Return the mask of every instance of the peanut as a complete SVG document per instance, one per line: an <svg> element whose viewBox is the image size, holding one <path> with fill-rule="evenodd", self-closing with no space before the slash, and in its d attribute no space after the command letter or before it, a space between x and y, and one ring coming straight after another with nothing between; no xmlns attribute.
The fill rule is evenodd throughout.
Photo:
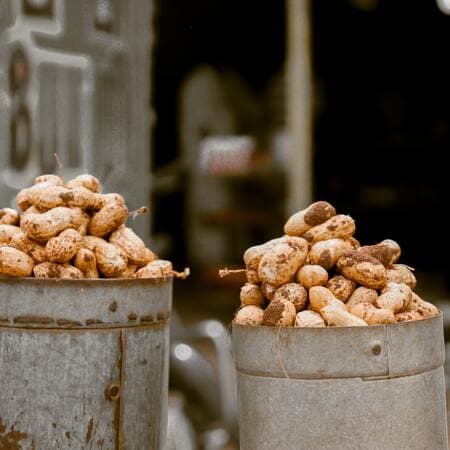
<svg viewBox="0 0 450 450"><path fill-rule="evenodd" d="M105 204L108 203L117 203L123 205L125 204L125 201L122 195L115 193L110 193L108 194L103 194L103 197Z"/></svg>
<svg viewBox="0 0 450 450"><path fill-rule="evenodd" d="M64 185L64 181L58 176L53 174L45 174L39 176L35 178L34 183L34 185L45 183L49 186L53 185L54 186L62 186Z"/></svg>
<svg viewBox="0 0 450 450"><path fill-rule="evenodd" d="M0 224L0 245L9 245L13 237L21 232L21 230L18 226L4 224Z"/></svg>
<svg viewBox="0 0 450 450"><path fill-rule="evenodd" d="M345 252L353 250L351 244L347 241L337 238L317 242L312 245L309 252L309 256L311 264L319 265L328 270L334 267L340 257L344 255Z"/></svg>
<svg viewBox="0 0 450 450"><path fill-rule="evenodd" d="M77 268L72 266L69 264L61 264L50 262L43 262L35 266L33 271L36 278L51 278L74 279L80 279L84 278L83 272Z"/></svg>
<svg viewBox="0 0 450 450"><path fill-rule="evenodd" d="M9 208L2 208L4 209L0 209L0 224L13 225L18 225L19 223L19 215L17 211L13 209Z"/></svg>
<svg viewBox="0 0 450 450"><path fill-rule="evenodd" d="M254 284L260 282L258 275L258 267L261 260L265 253L275 246L277 244L283 241L283 238L277 238L266 242L266 243L250 247L244 252L243 259L246 266L247 272L247 278L249 282Z"/></svg>
<svg viewBox="0 0 450 450"><path fill-rule="evenodd" d="M311 310L305 310L297 313L294 325L296 327L325 327L326 325L324 320L321 315Z"/></svg>
<svg viewBox="0 0 450 450"><path fill-rule="evenodd" d="M103 196L101 194L95 193L88 189L82 186L80 186L69 190L67 189L59 194L59 196L64 205L71 207L79 207L83 209L94 210L98 210L102 208L106 203Z"/></svg>
<svg viewBox="0 0 450 450"><path fill-rule="evenodd" d="M133 278L135 274L139 268L137 265L129 264L128 264L127 268L122 273L120 277L123 278Z"/></svg>
<svg viewBox="0 0 450 450"><path fill-rule="evenodd" d="M407 307L406 306L405 312L416 312L420 314L423 318L427 318L439 315L440 311L436 306L422 299L416 294L413 291L411 301Z"/></svg>
<svg viewBox="0 0 450 450"><path fill-rule="evenodd" d="M355 305L349 309L350 313L359 318L365 321L368 325L382 324L395 323L396 320L392 311L388 309L379 309L374 306L370 303L360 303Z"/></svg>
<svg viewBox="0 0 450 450"><path fill-rule="evenodd" d="M266 252L260 260L258 268L258 276L260 280L276 285L284 284L293 280L296 272L301 266L306 258L308 251L307 243L303 238L293 237L287 237Z"/></svg>
<svg viewBox="0 0 450 450"><path fill-rule="evenodd" d="M240 296L241 306L252 305L261 307L265 304L265 299L263 295L259 286L247 283L241 287Z"/></svg>
<svg viewBox="0 0 450 450"><path fill-rule="evenodd" d="M329 326L366 326L367 324L365 321L355 316L346 310L342 308L335 304L325 306L321 311L321 315Z"/></svg>
<svg viewBox="0 0 450 450"><path fill-rule="evenodd" d="M334 305L341 309L346 310L346 306L343 302L339 300L332 294L330 290L322 286L313 286L309 291L309 308L318 313L321 313L321 310L326 306Z"/></svg>
<svg viewBox="0 0 450 450"><path fill-rule="evenodd" d="M307 292L305 288L299 284L295 283L287 283L278 288L274 293L272 301L275 302L285 300L290 301L294 306L297 313L305 308L307 302L308 296Z"/></svg>
<svg viewBox="0 0 450 450"><path fill-rule="evenodd" d="M328 280L325 286L331 291L336 298L344 302L346 302L354 292L356 288L356 283L340 275L337 275Z"/></svg>
<svg viewBox="0 0 450 450"><path fill-rule="evenodd" d="M372 304L378 299L378 294L376 290L362 286L357 287L346 303L347 308L351 309L350 308L360 303L368 303Z"/></svg>
<svg viewBox="0 0 450 450"><path fill-rule="evenodd" d="M264 311L260 307L253 305L248 305L239 309L236 314L234 318L234 323L241 325L248 325L257 326L262 324L263 320Z"/></svg>
<svg viewBox="0 0 450 450"><path fill-rule="evenodd" d="M392 266L400 257L401 253L401 249L398 243L389 239L387 239L375 245L364 246L359 248L359 251L377 259L386 267Z"/></svg>
<svg viewBox="0 0 450 450"><path fill-rule="evenodd" d="M402 264L395 264L387 270L387 280L390 282L394 282L407 284L411 289L415 289L417 282L415 277L411 270L406 266Z"/></svg>
<svg viewBox="0 0 450 450"><path fill-rule="evenodd" d="M279 286L275 285L265 282L264 281L261 285L261 289L264 296L270 301L272 300L276 290L277 290Z"/></svg>
<svg viewBox="0 0 450 450"><path fill-rule="evenodd" d="M81 248L77 253L75 257L74 262L75 267L82 271L85 278L99 278L99 273L97 267L97 263L96 258L94 252L90 250L85 248Z"/></svg>
<svg viewBox="0 0 450 450"><path fill-rule="evenodd" d="M263 316L262 324L268 326L283 326L285 327L292 326L295 320L296 315L296 311L295 307L292 302L285 300L281 300L279 301L272 301L266 309Z"/></svg>
<svg viewBox="0 0 450 450"><path fill-rule="evenodd" d="M407 308L411 301L412 297L412 292L410 288L405 284L393 283L389 283L377 299L374 304L379 308L389 309L395 314L402 312Z"/></svg>
<svg viewBox="0 0 450 450"><path fill-rule="evenodd" d="M320 241L337 238L348 239L352 237L355 231L355 222L350 216L344 215L337 215L332 217L325 222L319 225L313 227L303 235L306 240L313 243Z"/></svg>
<svg viewBox="0 0 450 450"><path fill-rule="evenodd" d="M314 286L318 286L325 285L328 280L328 274L326 270L322 266L318 265L305 265L298 270L296 277L297 282L304 286L305 288L309 289Z"/></svg>
<svg viewBox="0 0 450 450"><path fill-rule="evenodd" d="M50 186L45 188L32 190L30 187L28 194L28 200L31 205L35 206L38 210L42 211L47 210L61 206L65 206L65 201L60 197L65 193L71 192L68 189L62 186Z"/></svg>
<svg viewBox="0 0 450 450"><path fill-rule="evenodd" d="M301 236L312 227L321 224L336 215L336 210L332 205L324 201L320 201L314 203L307 208L296 213L288 219L284 227L284 231L287 235L296 236Z"/></svg>
<svg viewBox="0 0 450 450"><path fill-rule="evenodd" d="M117 202L108 203L92 216L89 226L89 233L94 236L100 237L104 237L113 232L123 224L126 222L128 215L128 210L126 206Z"/></svg>
<svg viewBox="0 0 450 450"><path fill-rule="evenodd" d="M162 260L156 260L149 263L145 266L137 271L134 275L134 278L164 278L172 276L173 272L173 267L170 261Z"/></svg>
<svg viewBox="0 0 450 450"><path fill-rule="evenodd" d="M364 286L375 289L380 289L386 284L387 276L385 267L376 259L357 250L348 252L338 260L337 265L338 270L348 279Z"/></svg>
<svg viewBox="0 0 450 450"><path fill-rule="evenodd" d="M101 184L99 180L95 176L88 174L82 174L71 180L67 182L66 186L71 189L79 187L85 188L95 193L99 193L101 190Z"/></svg>
<svg viewBox="0 0 450 450"><path fill-rule="evenodd" d="M28 238L26 234L21 231L14 235L11 240L10 245L15 248L25 253L31 257L36 264L42 263L47 260L47 255L45 249L46 248L37 242L29 238Z"/></svg>
<svg viewBox="0 0 450 450"><path fill-rule="evenodd" d="M406 312L403 312L395 315L396 322L407 322L411 321L422 320L424 317L419 313L415 311L410 311Z"/></svg>
<svg viewBox="0 0 450 450"><path fill-rule="evenodd" d="M58 263L69 263L72 258L76 255L83 245L83 238L76 230L69 228L60 233L59 235L50 239L46 244L45 248L48 260L48 261Z"/></svg>
<svg viewBox="0 0 450 450"><path fill-rule="evenodd" d="M0 247L0 276L5 277L27 277L31 276L33 272L34 262L27 254L15 248L3 246L4 247Z"/></svg>
<svg viewBox="0 0 450 450"><path fill-rule="evenodd" d="M105 241L102 242L98 241L93 250L97 261L97 266L100 273L108 278L115 278L120 276L127 269L127 261L126 257L121 250L112 244Z"/></svg>

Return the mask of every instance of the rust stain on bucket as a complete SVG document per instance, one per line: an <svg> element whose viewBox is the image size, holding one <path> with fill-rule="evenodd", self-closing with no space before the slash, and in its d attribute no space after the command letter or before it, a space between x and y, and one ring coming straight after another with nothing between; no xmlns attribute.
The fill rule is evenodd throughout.
<svg viewBox="0 0 450 450"><path fill-rule="evenodd" d="M0 450L21 450L22 446L18 443L22 440L26 439L28 436L26 434L14 429L14 425L11 426L9 431L3 423L2 418L0 418Z"/></svg>

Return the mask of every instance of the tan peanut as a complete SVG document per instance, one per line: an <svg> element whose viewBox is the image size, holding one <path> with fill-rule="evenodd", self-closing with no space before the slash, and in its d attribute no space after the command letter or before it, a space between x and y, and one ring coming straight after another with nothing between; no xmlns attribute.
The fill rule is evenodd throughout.
<svg viewBox="0 0 450 450"><path fill-rule="evenodd" d="M60 197L64 205L71 207L79 207L83 209L94 210L98 210L102 208L106 203L103 196L101 194L95 193L88 189L82 186L71 189L67 189L63 192L60 193Z"/></svg>
<svg viewBox="0 0 450 450"><path fill-rule="evenodd" d="M297 313L294 325L296 327L325 327L326 325L324 320L320 314L315 312L311 310L305 310Z"/></svg>
<svg viewBox="0 0 450 450"><path fill-rule="evenodd" d="M173 275L173 267L171 262L166 260L156 260L149 263L145 266L140 269L134 274L134 278L164 278L169 277Z"/></svg>
<svg viewBox="0 0 450 450"><path fill-rule="evenodd" d="M358 284L375 289L380 289L385 286L387 279L386 269L378 260L370 256L355 250L347 253L338 260L337 267L342 275Z"/></svg>
<svg viewBox="0 0 450 450"><path fill-rule="evenodd" d="M377 308L370 303L359 303L350 308L349 307L349 312L355 316L363 320L370 325L395 323L395 317L392 311L388 309L381 309Z"/></svg>
<svg viewBox="0 0 450 450"><path fill-rule="evenodd" d="M88 228L89 234L99 237L104 237L111 233L125 223L128 217L128 210L126 205L115 202L111 202L102 207L100 210L93 214Z"/></svg>
<svg viewBox="0 0 450 450"><path fill-rule="evenodd" d="M277 290L279 286L275 285L265 282L264 281L261 285L261 289L264 296L270 301L272 300L276 290Z"/></svg>
<svg viewBox="0 0 450 450"><path fill-rule="evenodd" d="M81 211L80 225L77 228L78 233L83 236L86 236L87 234L91 216L87 212L83 211Z"/></svg>
<svg viewBox="0 0 450 450"><path fill-rule="evenodd" d="M320 241L337 238L346 239L352 237L355 231L355 222L350 216L344 215L337 215L332 217L325 222L319 225L313 227L303 235L306 240L313 243Z"/></svg>
<svg viewBox="0 0 450 450"><path fill-rule="evenodd" d="M325 285L328 280L328 273L322 266L318 265L305 265L299 269L296 275L296 280L307 289L309 289L314 286L318 286Z"/></svg>
<svg viewBox="0 0 450 450"><path fill-rule="evenodd" d="M94 252L90 250L85 248L81 248L77 253L74 260L74 266L83 272L84 278L92 279L93 278L99 278L99 273L97 267L97 263L96 258Z"/></svg>
<svg viewBox="0 0 450 450"><path fill-rule="evenodd" d="M355 289L346 303L347 308L349 309L354 306L360 303L367 303L374 304L378 297L378 292L374 289L369 288L361 286Z"/></svg>
<svg viewBox="0 0 450 450"><path fill-rule="evenodd" d="M305 260L308 252L307 242L303 238L295 237L287 237L267 251L260 260L258 268L258 276L260 280L276 285L280 285L292 281L296 273Z"/></svg>
<svg viewBox="0 0 450 450"><path fill-rule="evenodd" d="M247 249L244 253L243 258L247 271L247 278L249 282L255 284L260 282L258 275L258 267L261 260L265 253L277 244L283 241L283 238L278 238L268 241L263 244L253 246Z"/></svg>
<svg viewBox="0 0 450 450"><path fill-rule="evenodd" d="M331 291L336 298L344 302L348 300L355 290L356 288L356 283L340 275L337 275L328 280L325 286Z"/></svg>
<svg viewBox="0 0 450 450"><path fill-rule="evenodd" d="M423 318L427 318L435 316L440 314L439 310L436 306L429 302L422 300L418 295L413 292L411 301L407 307L406 306L405 312L416 312L420 314Z"/></svg>
<svg viewBox="0 0 450 450"><path fill-rule="evenodd" d="M58 263L69 263L72 258L76 255L83 245L83 238L76 230L69 228L60 233L59 235L50 239L46 244L45 248L48 260L48 261Z"/></svg>
<svg viewBox="0 0 450 450"><path fill-rule="evenodd" d="M317 313L321 313L321 310L326 306L334 305L342 309L346 310L346 305L335 297L330 290L322 286L313 286L309 291L309 308Z"/></svg>
<svg viewBox="0 0 450 450"><path fill-rule="evenodd" d="M135 264L139 266L143 266L157 259L151 250L147 249L143 240L138 237L131 228L121 226L110 235L109 242L122 249L126 256L130 264Z"/></svg>
<svg viewBox="0 0 450 450"><path fill-rule="evenodd" d="M352 246L349 242L342 239L337 238L317 242L312 245L309 252L310 263L322 266L323 267L328 270L334 267L340 257L344 255L345 252L352 250Z"/></svg>
<svg viewBox="0 0 450 450"><path fill-rule="evenodd" d="M39 214L28 214L22 217L21 222L21 228L29 237L38 241L46 241L68 228L72 228L76 229L80 226L82 217L82 211L78 208L57 207L50 210L45 213Z"/></svg>
<svg viewBox="0 0 450 450"><path fill-rule="evenodd" d="M279 287L274 293L272 301L274 302L284 300L290 301L294 306L297 312L303 310L306 306L308 298L308 294L305 288L301 285L297 283L288 283Z"/></svg>
<svg viewBox="0 0 450 450"><path fill-rule="evenodd" d="M95 176L88 174L82 174L71 180L67 182L66 186L71 189L79 187L85 188L95 193L99 193L101 190L101 184L99 180Z"/></svg>
<svg viewBox="0 0 450 450"><path fill-rule="evenodd" d="M0 245L9 245L13 237L17 234L21 233L21 229L17 226L4 224L0 224Z"/></svg>
<svg viewBox="0 0 450 450"><path fill-rule="evenodd" d="M34 183L34 185L45 183L49 186L53 185L54 186L62 186L64 185L64 181L59 176L52 174L45 174L39 176L35 178Z"/></svg>
<svg viewBox="0 0 450 450"><path fill-rule="evenodd" d="M336 210L332 205L324 201L319 201L314 203L307 208L296 213L289 218L284 227L284 231L287 235L296 236L301 236L312 227L321 224L336 215Z"/></svg>
<svg viewBox="0 0 450 450"><path fill-rule="evenodd" d="M246 305L238 310L234 318L234 323L240 325L248 325L255 326L262 325L263 320L264 310L257 306L253 305Z"/></svg>
<svg viewBox="0 0 450 450"><path fill-rule="evenodd" d="M2 208L4 209L0 209L0 224L13 225L18 225L19 223L19 215L17 211L13 209L9 208Z"/></svg>
<svg viewBox="0 0 450 450"><path fill-rule="evenodd" d="M0 277L27 277L31 276L33 272L34 262L27 254L15 248L4 246L0 248Z"/></svg>
<svg viewBox="0 0 450 450"><path fill-rule="evenodd" d="M292 302L285 300L280 300L278 301L272 301L268 306L264 312L262 324L268 326L274 326L287 327L292 326L295 320L296 315L296 311L295 307Z"/></svg>
<svg viewBox="0 0 450 450"><path fill-rule="evenodd" d="M107 193L109 194L104 194L102 195L106 205L106 203L117 203L123 205L125 204L125 201L122 195L115 193Z"/></svg>
<svg viewBox="0 0 450 450"><path fill-rule="evenodd" d="M126 269L124 271L120 276L122 278L133 278L135 274L139 268L137 265L129 264L128 264Z"/></svg>
<svg viewBox="0 0 450 450"><path fill-rule="evenodd" d="M387 239L377 244L360 247L358 251L366 254L380 261L385 267L389 267L396 263L400 257L401 253L401 249L398 243L389 239Z"/></svg>
<svg viewBox="0 0 450 450"><path fill-rule="evenodd" d="M96 244L93 250L97 261L97 268L101 274L108 278L115 278L120 277L127 268L127 261L126 257L121 250L112 244L105 241Z"/></svg>
<svg viewBox="0 0 450 450"><path fill-rule="evenodd" d="M241 306L252 305L261 307L265 304L265 299L263 295L259 286L248 283L241 287L240 292L240 298Z"/></svg>
<svg viewBox="0 0 450 450"><path fill-rule="evenodd" d="M61 206L65 206L66 203L61 196L71 191L62 186L50 186L42 189L29 189L28 196L28 201L40 211L44 211Z"/></svg>
<svg viewBox="0 0 450 450"><path fill-rule="evenodd" d="M406 311L408 312L403 312L395 315L396 322L407 322L411 321L422 320L424 317L419 313L415 311Z"/></svg>
<svg viewBox="0 0 450 450"><path fill-rule="evenodd" d="M84 278L83 272L77 268L69 264L61 264L50 262L45 262L35 265L33 272L36 278L50 278L73 279L80 279Z"/></svg>
<svg viewBox="0 0 450 450"><path fill-rule="evenodd" d="M31 239L24 233L21 231L18 233L14 234L9 245L25 253L33 259L33 261L37 264L41 263L47 260L47 255L45 249L45 247L38 242Z"/></svg>
<svg viewBox="0 0 450 450"><path fill-rule="evenodd" d="M365 321L355 316L346 310L335 304L333 304L323 307L320 313L326 322L330 326L366 326L367 324Z"/></svg>
<svg viewBox="0 0 450 450"><path fill-rule="evenodd" d="M395 314L402 312L407 308L410 303L412 299L412 292L410 288L405 284L395 283L389 283L374 303L376 307L381 308L389 309Z"/></svg>
<svg viewBox="0 0 450 450"><path fill-rule="evenodd" d="M394 282L407 284L412 290L415 289L417 283L416 279L409 267L402 264L395 264L387 270L387 278L388 282Z"/></svg>

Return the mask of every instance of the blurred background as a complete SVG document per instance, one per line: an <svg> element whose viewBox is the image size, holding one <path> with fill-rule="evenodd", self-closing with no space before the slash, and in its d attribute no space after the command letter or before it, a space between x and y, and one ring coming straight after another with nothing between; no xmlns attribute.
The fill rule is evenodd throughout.
<svg viewBox="0 0 450 450"><path fill-rule="evenodd" d="M447 152L450 147L450 67L445 56L450 37L450 0L393 1L383 0L296 0L257 2L190 0L0 0L0 204L11 205L17 190L31 183L36 174L56 171L54 152L60 157L67 177L88 171L100 177L108 191L123 192L131 209L150 204L151 215L136 219L135 227L161 257L173 260L177 267L191 266L193 276L186 282L176 282L172 327L170 435L172 449L237 449L233 374L228 325L237 306L242 277L218 278L218 268L242 267L242 254L247 247L280 235L285 219L314 200L327 200L357 221L357 239L371 244L389 237L399 242L403 250L402 262L416 268L419 294L446 309L450 286L449 240L447 236Z"/></svg>

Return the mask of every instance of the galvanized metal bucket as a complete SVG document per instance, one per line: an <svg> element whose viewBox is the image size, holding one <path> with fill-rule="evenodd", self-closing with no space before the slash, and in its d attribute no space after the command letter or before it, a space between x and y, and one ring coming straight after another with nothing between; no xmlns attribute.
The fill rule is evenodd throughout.
<svg viewBox="0 0 450 450"><path fill-rule="evenodd" d="M323 449L337 450L356 449L373 450L436 450L447 449L447 427L443 363L445 358L442 315L425 320L381 326L321 328L280 328L233 325L233 351L238 374L240 440L240 450L306 450Z"/></svg>
<svg viewBox="0 0 450 450"><path fill-rule="evenodd" d="M1 278L0 283L0 449L46 450L57 449L119 449L136 450L165 448L167 423L169 319L172 297L172 279L149 280L144 279L78 280L8 279Z"/></svg>

